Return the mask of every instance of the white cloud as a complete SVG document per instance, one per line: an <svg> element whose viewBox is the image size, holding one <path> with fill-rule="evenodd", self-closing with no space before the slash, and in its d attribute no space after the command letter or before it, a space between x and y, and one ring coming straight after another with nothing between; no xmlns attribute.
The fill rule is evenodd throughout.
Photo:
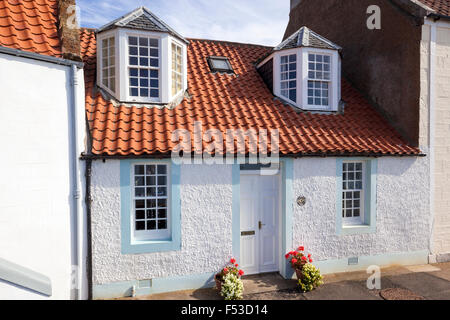
<svg viewBox="0 0 450 320"><path fill-rule="evenodd" d="M97 1L83 0L76 1L81 9L81 25L88 27L99 27L141 6L145 6L183 36L193 38L201 38L270 45L274 46L281 42L289 17L289 0L169 0L101 0Z"/></svg>

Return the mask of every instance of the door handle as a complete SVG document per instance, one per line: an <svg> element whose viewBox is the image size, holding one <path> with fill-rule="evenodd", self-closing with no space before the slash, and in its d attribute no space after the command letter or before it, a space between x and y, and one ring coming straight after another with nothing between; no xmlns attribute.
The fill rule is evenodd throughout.
<svg viewBox="0 0 450 320"><path fill-rule="evenodd" d="M259 229L261 230L263 226L265 226L265 224L263 224L260 220L259 222Z"/></svg>

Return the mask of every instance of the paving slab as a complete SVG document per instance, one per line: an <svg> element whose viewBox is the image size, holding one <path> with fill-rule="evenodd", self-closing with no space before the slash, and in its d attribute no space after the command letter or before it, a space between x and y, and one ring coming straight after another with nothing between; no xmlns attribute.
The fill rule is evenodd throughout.
<svg viewBox="0 0 450 320"><path fill-rule="evenodd" d="M345 281L339 282L326 284L311 292L303 294L307 300L382 300L382 298L372 293L366 288L362 286L360 282L354 281Z"/></svg>
<svg viewBox="0 0 450 320"><path fill-rule="evenodd" d="M386 277L396 285L410 290L417 294L429 299L435 299L442 295L446 295L446 292L450 290L450 282L444 279L437 277L432 274L428 273L424 273L412 273L400 275L388 276Z"/></svg>

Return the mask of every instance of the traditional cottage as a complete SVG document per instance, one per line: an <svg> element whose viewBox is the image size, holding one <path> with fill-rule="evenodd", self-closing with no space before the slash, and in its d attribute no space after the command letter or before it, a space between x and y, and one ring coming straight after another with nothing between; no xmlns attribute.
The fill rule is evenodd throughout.
<svg viewBox="0 0 450 320"><path fill-rule="evenodd" d="M140 8L96 30L81 29L82 56L85 64L86 112L89 129L90 144L84 156L88 169L88 190L91 200L88 213L92 220L91 229L93 297L104 298L196 288L211 286L214 275L233 255L247 274L278 272L288 279L293 274L284 260L284 253L303 244L316 256L316 263L324 273L364 269L369 265L410 264L427 263L430 249L431 224L429 194L429 161L419 148L407 142L352 84L341 76L341 66L348 57L342 54L343 48L305 26L300 27L275 48L249 44L185 38L145 8Z"/></svg>

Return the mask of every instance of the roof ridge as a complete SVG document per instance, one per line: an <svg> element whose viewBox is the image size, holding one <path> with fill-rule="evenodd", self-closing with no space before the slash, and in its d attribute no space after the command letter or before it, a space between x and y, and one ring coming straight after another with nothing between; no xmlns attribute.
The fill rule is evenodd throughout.
<svg viewBox="0 0 450 320"><path fill-rule="evenodd" d="M240 45L252 46L257 47L266 48L270 49L275 47L272 46L268 46L266 45L247 43L234 41L224 40L207 39L195 38L186 38L187 40L192 41L212 42L219 43L224 43Z"/></svg>

